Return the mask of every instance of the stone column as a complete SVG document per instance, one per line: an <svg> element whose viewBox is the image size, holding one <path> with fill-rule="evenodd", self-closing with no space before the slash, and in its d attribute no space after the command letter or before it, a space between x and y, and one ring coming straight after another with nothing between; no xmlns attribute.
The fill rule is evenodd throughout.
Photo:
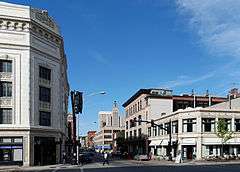
<svg viewBox="0 0 240 172"><path fill-rule="evenodd" d="M234 133L235 130L235 120L234 116L231 120L231 128Z"/></svg>
<svg viewBox="0 0 240 172"><path fill-rule="evenodd" d="M196 158L197 160L201 160L202 158L202 141L201 137L199 137L197 138L196 149Z"/></svg>
<svg viewBox="0 0 240 172"><path fill-rule="evenodd" d="M28 134L24 136L23 139L23 166L30 166L31 164L31 158L30 160L31 155L29 154L31 154L30 147L31 142L30 139L30 134L29 136Z"/></svg>

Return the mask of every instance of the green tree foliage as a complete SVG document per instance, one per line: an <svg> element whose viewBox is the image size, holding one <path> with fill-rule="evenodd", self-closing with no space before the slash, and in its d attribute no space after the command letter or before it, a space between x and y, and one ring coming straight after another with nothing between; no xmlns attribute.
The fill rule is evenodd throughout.
<svg viewBox="0 0 240 172"><path fill-rule="evenodd" d="M223 145L227 143L226 142L232 138L232 136L233 132L229 131L228 126L227 128L227 123L225 119L219 119L217 123L217 129L216 134L220 139L221 137L221 142L222 146L221 151L221 156L223 156Z"/></svg>

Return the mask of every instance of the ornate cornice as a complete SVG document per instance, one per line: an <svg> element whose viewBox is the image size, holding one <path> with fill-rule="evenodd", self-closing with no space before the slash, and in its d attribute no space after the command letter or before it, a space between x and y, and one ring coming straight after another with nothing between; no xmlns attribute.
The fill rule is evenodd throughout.
<svg viewBox="0 0 240 172"><path fill-rule="evenodd" d="M41 38L51 42L59 45L62 43L62 39L61 36L48 29L43 26L42 26L33 20L29 21L20 20L8 19L4 18L0 18L0 30L12 31L21 32L28 32L32 33Z"/></svg>
<svg viewBox="0 0 240 172"><path fill-rule="evenodd" d="M20 21L8 19L0 19L0 30L8 30L21 31L28 32L29 30L29 23L24 21Z"/></svg>

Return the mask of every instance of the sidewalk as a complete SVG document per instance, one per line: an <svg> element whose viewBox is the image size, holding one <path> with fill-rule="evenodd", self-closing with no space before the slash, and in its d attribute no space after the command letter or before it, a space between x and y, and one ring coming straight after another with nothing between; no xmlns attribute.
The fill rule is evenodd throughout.
<svg viewBox="0 0 240 172"><path fill-rule="evenodd" d="M71 168L72 169L83 169L102 168L109 168L120 167L139 166L196 166L219 165L239 164L240 164L240 161L229 161L223 162L203 161L193 161L181 163L178 164L172 161L168 161L162 160L160 161L156 160L146 161L126 160L117 160L113 161L110 161L109 165L102 166L102 162L95 162L82 165L84 166L79 165L63 164L52 165L46 166L37 166L29 167L9 166L0 166L0 172L5 172L10 171L8 172L15 171L31 171L54 170L62 169L66 168L67 169Z"/></svg>

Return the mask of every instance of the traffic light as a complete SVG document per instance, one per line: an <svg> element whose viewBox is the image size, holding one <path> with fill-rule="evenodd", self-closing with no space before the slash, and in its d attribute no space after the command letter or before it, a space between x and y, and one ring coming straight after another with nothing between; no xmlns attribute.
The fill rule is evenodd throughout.
<svg viewBox="0 0 240 172"><path fill-rule="evenodd" d="M151 127L154 127L155 125L154 120L151 120Z"/></svg>
<svg viewBox="0 0 240 172"><path fill-rule="evenodd" d="M81 113L82 113L83 105L83 103L82 92L76 91L74 96L75 104L74 103L75 112L76 114Z"/></svg>

